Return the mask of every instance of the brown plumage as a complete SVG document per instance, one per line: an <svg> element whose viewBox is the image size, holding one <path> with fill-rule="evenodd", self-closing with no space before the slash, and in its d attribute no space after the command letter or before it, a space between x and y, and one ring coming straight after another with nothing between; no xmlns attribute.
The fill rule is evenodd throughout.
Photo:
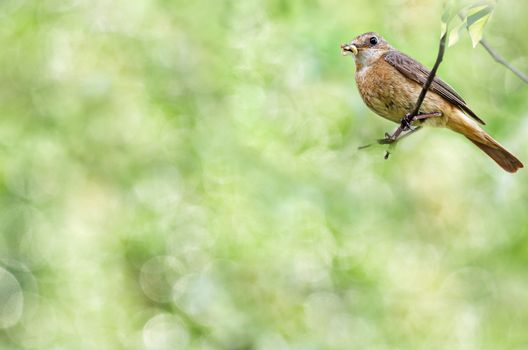
<svg viewBox="0 0 528 350"><path fill-rule="evenodd" d="M415 60L391 47L382 37L375 33L369 32L359 36L349 44L342 45L343 54L353 54L356 64L356 83L361 96L367 106L377 114L394 122L400 122L401 118L412 110L417 100L423 86L429 74L429 70ZM420 109L420 113L429 113L440 112L442 116L414 122L421 125L446 127L465 136L508 172L514 172L523 167L521 162L481 128L478 123L485 124L467 105L463 98L438 77L435 77Z"/></svg>
<svg viewBox="0 0 528 350"><path fill-rule="evenodd" d="M393 50L384 54L383 58L401 73L408 78L418 83L422 86L424 85L430 72L428 69L415 60L404 54L395 50ZM453 88L443 81L437 76L435 76L429 90L436 93L452 104L458 107L468 114L480 123L485 125L485 122L480 119L466 104L462 97L456 93Z"/></svg>

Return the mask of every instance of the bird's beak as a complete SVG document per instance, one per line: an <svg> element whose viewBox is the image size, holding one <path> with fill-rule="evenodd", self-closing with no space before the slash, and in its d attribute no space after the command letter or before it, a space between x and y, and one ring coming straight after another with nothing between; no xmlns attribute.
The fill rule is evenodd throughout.
<svg viewBox="0 0 528 350"><path fill-rule="evenodd" d="M353 44L341 44L341 51L343 56L349 55L352 53L353 55L357 55L358 53L358 48Z"/></svg>

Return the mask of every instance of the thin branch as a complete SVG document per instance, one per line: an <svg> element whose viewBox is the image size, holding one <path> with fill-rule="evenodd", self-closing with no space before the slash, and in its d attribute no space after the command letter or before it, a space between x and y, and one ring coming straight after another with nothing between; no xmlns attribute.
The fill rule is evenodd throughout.
<svg viewBox="0 0 528 350"><path fill-rule="evenodd" d="M423 87L415 106L414 110L410 114L411 119L418 115L421 106L428 90L433 81L439 66L443 59L445 51L445 46L447 31L442 35L440 41L439 48L437 56L436 61Z"/></svg>
<svg viewBox="0 0 528 350"><path fill-rule="evenodd" d="M507 68L522 80L526 83L528 84L528 76L505 60L501 55L497 53L495 49L490 46L484 38L482 38L479 43L480 43L493 58L495 61L503 65Z"/></svg>
<svg viewBox="0 0 528 350"><path fill-rule="evenodd" d="M423 126L416 126L416 127L410 130L406 133L402 133L398 138L397 140L398 142L423 128L421 127ZM388 139L386 138L384 139L377 140L377 144L394 144L397 142L396 141L392 142L387 142ZM359 145L358 150L361 150L372 146L374 144L365 144L367 145L360 146Z"/></svg>

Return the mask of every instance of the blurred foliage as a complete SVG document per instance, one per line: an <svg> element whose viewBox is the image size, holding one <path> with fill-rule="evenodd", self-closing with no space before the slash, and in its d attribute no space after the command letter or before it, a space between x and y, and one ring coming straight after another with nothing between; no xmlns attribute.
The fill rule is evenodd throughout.
<svg viewBox="0 0 528 350"><path fill-rule="evenodd" d="M5 0L0 3L1 82L0 87L0 348L5 349L522 349L528 347L528 280L525 272L528 261L528 177L525 171L508 175L462 137L444 130L425 130L401 143L389 161L383 160L383 148L356 149L395 127L371 113L362 102L355 87L353 61L340 55L339 45L366 31L376 30L395 46L430 66L436 57L442 3L431 0L284 1L50 0ZM486 129L527 163L528 97L525 85L464 36L446 54L439 74L457 89L487 124ZM527 1L499 2L485 31L490 44L521 69L528 72Z"/></svg>

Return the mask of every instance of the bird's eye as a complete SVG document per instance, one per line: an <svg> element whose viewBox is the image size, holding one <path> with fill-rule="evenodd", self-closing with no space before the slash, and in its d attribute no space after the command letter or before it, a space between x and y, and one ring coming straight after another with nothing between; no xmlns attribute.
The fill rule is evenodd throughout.
<svg viewBox="0 0 528 350"><path fill-rule="evenodd" d="M375 37L371 37L369 40L369 41L371 45L376 45L378 43L378 39Z"/></svg>

